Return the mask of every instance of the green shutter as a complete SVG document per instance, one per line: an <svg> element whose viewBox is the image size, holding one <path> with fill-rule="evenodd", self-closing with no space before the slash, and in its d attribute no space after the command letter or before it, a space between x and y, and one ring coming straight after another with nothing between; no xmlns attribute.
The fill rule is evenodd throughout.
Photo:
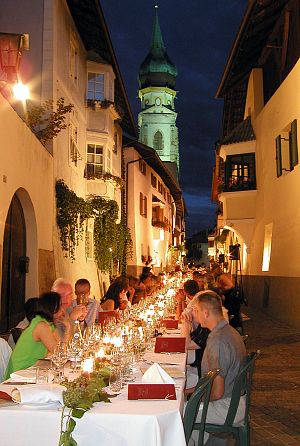
<svg viewBox="0 0 300 446"><path fill-rule="evenodd" d="M291 124L291 129L289 133L289 144L290 164L290 170L293 170L294 168L298 163L298 155L297 134L297 120L295 119Z"/></svg>
<svg viewBox="0 0 300 446"><path fill-rule="evenodd" d="M282 174L282 164L281 147L281 137L280 135L276 137L276 161L277 177L281 176Z"/></svg>

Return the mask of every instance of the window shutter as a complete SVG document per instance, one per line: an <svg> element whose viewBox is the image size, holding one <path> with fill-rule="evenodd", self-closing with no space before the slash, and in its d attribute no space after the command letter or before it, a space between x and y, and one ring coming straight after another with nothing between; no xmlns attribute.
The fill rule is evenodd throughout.
<svg viewBox="0 0 300 446"><path fill-rule="evenodd" d="M289 144L290 164L290 170L293 170L294 168L298 163L298 154L297 133L297 120L295 119L291 124L291 129L289 133Z"/></svg>
<svg viewBox="0 0 300 446"><path fill-rule="evenodd" d="M280 135L276 137L276 163L277 177L280 177L282 174L282 164L281 147L281 137Z"/></svg>
<svg viewBox="0 0 300 446"><path fill-rule="evenodd" d="M143 195L144 194L140 193L140 215L143 215Z"/></svg>
<svg viewBox="0 0 300 446"><path fill-rule="evenodd" d="M144 217L147 217L147 198L145 195L144 200Z"/></svg>

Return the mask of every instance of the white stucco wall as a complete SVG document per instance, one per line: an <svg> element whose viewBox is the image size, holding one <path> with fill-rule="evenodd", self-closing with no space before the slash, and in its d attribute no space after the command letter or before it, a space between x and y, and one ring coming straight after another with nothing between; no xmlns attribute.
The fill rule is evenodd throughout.
<svg viewBox="0 0 300 446"><path fill-rule="evenodd" d="M38 250L53 251L53 246L52 242L53 212L53 158L11 107L9 103L0 95L0 163L1 167L0 188L0 229L1 251L3 244L4 227L8 211L13 195L17 192L23 208L26 223L27 237L27 254L30 259L30 269L26 279L26 297L39 294L38 277Z"/></svg>

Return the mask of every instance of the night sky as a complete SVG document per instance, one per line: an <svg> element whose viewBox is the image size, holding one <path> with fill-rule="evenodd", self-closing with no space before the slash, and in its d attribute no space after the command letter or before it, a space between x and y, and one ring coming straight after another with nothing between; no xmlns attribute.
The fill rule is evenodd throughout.
<svg viewBox="0 0 300 446"><path fill-rule="evenodd" d="M247 0L160 0L158 12L161 29L168 55L178 70L176 88L178 92L177 96L176 109L178 113L177 124L179 131L180 157L180 181L188 209L187 228L187 236L200 230L215 227L215 207L210 201L211 180L214 161L214 143L219 139L223 101L214 97L218 86L231 48L247 5ZM139 67L147 54L151 42L155 0L100 0L121 71L134 116L137 123L137 114L140 110L140 103L137 95L138 85L137 79Z"/></svg>

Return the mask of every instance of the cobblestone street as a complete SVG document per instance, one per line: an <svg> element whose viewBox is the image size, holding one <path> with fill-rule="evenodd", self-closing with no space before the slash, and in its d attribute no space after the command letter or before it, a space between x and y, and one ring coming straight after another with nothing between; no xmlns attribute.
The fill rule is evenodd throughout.
<svg viewBox="0 0 300 446"><path fill-rule="evenodd" d="M262 354L256 364L252 394L251 417L252 432L251 437L251 446L296 446L300 445L300 354L300 331L289 327L250 307L244 307L243 311L252 318L244 323L245 331L249 336L246 347L249 352L260 348Z"/></svg>

